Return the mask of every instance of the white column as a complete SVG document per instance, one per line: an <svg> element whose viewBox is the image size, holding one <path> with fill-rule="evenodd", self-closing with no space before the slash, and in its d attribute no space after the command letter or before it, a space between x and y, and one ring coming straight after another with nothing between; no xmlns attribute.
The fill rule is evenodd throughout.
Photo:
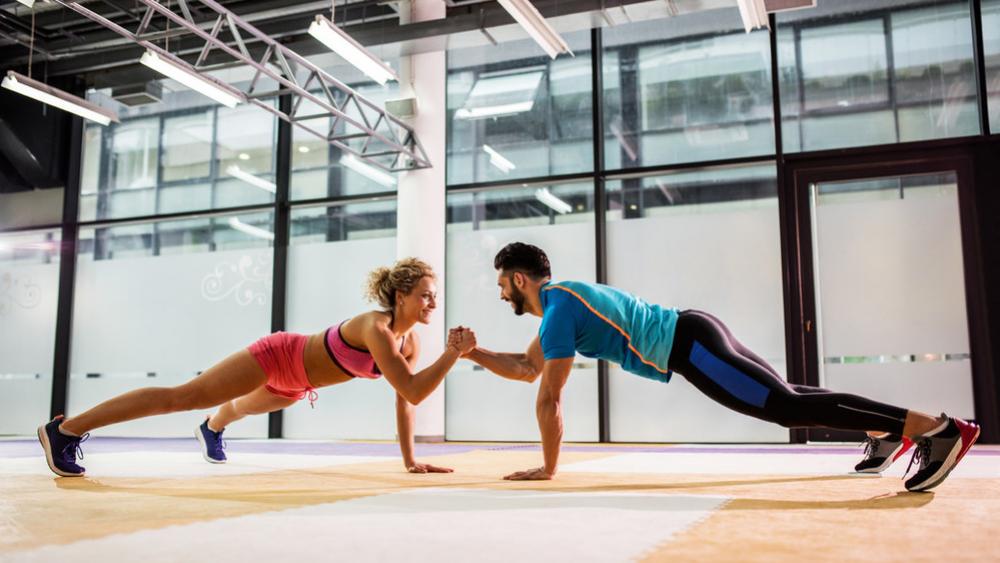
<svg viewBox="0 0 1000 563"><path fill-rule="evenodd" d="M409 120L431 163L433 168L402 173L399 177L397 223L397 257L415 256L429 263L437 273L438 304L430 325L415 328L421 338L422 350L418 368L425 367L437 359L444 350L446 337L445 314L445 252L446 220L445 209L446 53L440 51L403 57L400 66L401 97L416 97L416 115ZM417 408L415 435L419 441L443 440L445 428L444 383ZM410 4L410 22L445 18L447 5L441 0L413 0Z"/></svg>

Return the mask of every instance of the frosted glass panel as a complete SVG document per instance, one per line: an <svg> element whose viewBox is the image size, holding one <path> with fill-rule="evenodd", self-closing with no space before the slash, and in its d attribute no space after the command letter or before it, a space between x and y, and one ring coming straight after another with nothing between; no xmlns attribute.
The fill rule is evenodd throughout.
<svg viewBox="0 0 1000 563"><path fill-rule="evenodd" d="M595 275L594 228L589 200L593 188L589 185L551 187L551 192L574 211L557 216L535 198L535 188L502 191L503 195L491 192L449 195L449 224L447 240L447 326L465 325L475 329L480 346L496 351L523 352L537 333L541 319L529 315L515 316L509 304L500 300L493 260L498 250L510 242L519 241L536 245L545 250L551 261L554 279L592 281ZM540 440L535 414L535 400L540 379L533 384L507 380L473 367L473 363L462 360L446 379L446 437L450 440L491 440L536 441ZM564 439L568 441L598 441L597 363L578 355L579 366L574 369L564 390Z"/></svg>
<svg viewBox="0 0 1000 563"><path fill-rule="evenodd" d="M663 306L704 310L724 320L736 337L784 374L785 364L779 225L774 166L769 165L609 182L608 269L610 283ZM609 384L611 439L615 441L664 442L787 442L787 429L730 411L700 393L679 374L668 384L649 381L612 366Z"/></svg>
<svg viewBox="0 0 1000 563"><path fill-rule="evenodd" d="M39 424L48 418L51 397L52 371L59 278L59 233L55 231L0 236L0 414L0 435L32 435Z"/></svg>
<svg viewBox="0 0 1000 563"><path fill-rule="evenodd" d="M261 215L238 217L239 223L216 219L210 232L216 243L207 247L193 246L187 254L157 255L155 244L152 252L98 255L96 260L89 249L100 249L100 236L117 241L116 231L141 226L82 230L74 304L68 414L76 414L118 394L146 386L175 386L186 382L225 357L270 332L272 253L267 239L232 228L235 223L265 231L271 219ZM123 423L99 430L100 435L135 436L190 436L207 411L170 414ZM230 426L227 437L266 437L267 417L248 417ZM162 223L157 229L177 233L170 223ZM191 228L196 238L206 233ZM213 252L203 250L211 247L227 249Z"/></svg>
<svg viewBox="0 0 1000 563"><path fill-rule="evenodd" d="M822 385L933 413L946 409L955 416L974 417L960 226L956 180L953 173L814 185L812 191L814 208L817 302Z"/></svg>
<svg viewBox="0 0 1000 563"><path fill-rule="evenodd" d="M288 260L287 328L290 332L317 333L343 320L377 307L363 299L363 287L369 272L376 267L390 265L395 261L394 214L390 229L361 229L350 233L377 232L378 236L348 240L338 240L341 230L337 221L352 220L356 224L378 225L381 220L371 218L395 210L395 201L338 207L293 210L292 220L293 232ZM395 411L395 391L383 378L376 380L355 380L319 390L319 399L312 409L304 400L285 410L283 424L284 437L307 439L370 439L391 440L396 438Z"/></svg>

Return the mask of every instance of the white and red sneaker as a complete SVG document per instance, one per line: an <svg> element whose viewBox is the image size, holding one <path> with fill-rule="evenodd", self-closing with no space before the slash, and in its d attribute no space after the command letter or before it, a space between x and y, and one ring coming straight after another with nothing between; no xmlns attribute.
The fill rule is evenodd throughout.
<svg viewBox="0 0 1000 563"><path fill-rule="evenodd" d="M926 436L918 442L911 463L918 462L919 468L915 475L905 482L906 489L910 491L925 491L937 486L944 481L957 464L965 455L979 437L980 427L974 423L955 418L950 418L945 428L930 436Z"/></svg>
<svg viewBox="0 0 1000 563"><path fill-rule="evenodd" d="M906 437L896 434L891 434L878 438L867 436L864 443L865 447L865 458L855 466L855 472L862 473L881 473L886 469L913 446L913 441Z"/></svg>

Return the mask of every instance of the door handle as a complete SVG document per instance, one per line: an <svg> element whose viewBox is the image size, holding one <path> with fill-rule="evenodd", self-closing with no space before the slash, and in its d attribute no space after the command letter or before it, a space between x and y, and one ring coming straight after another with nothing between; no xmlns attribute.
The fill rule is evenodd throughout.
<svg viewBox="0 0 1000 563"><path fill-rule="evenodd" d="M812 320L806 320L805 323L805 329L807 333L810 332L811 332L812 324Z"/></svg>

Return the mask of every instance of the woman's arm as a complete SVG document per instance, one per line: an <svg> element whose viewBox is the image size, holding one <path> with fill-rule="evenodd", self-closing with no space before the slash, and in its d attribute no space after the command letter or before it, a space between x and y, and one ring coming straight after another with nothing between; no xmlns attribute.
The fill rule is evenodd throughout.
<svg viewBox="0 0 1000 563"><path fill-rule="evenodd" d="M404 465L410 473L451 473L452 469L417 462L414 455L414 439L415 407L398 393L396 393L396 415L397 431L400 449ZM412 371L415 367L419 358L420 348L419 339L415 333L411 333L410 344L410 353L405 357Z"/></svg>
<svg viewBox="0 0 1000 563"><path fill-rule="evenodd" d="M449 344L443 353L434 363L420 371L415 373L397 347L394 335L384 323L374 322L365 332L365 343L380 370L386 379L407 402L417 405L433 392L463 353L471 351L475 346L475 335L465 330L455 345Z"/></svg>

